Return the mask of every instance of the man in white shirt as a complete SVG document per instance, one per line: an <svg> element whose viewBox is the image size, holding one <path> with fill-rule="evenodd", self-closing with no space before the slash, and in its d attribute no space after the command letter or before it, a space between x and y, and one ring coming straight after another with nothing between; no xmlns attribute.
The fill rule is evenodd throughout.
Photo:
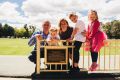
<svg viewBox="0 0 120 80"><path fill-rule="evenodd" d="M71 36L72 40L74 37L75 42L74 43L75 48L74 49L74 55L73 59L74 57L73 62L73 69L78 70L79 70L79 65L78 67L79 59L79 54L80 48L82 44L82 43L86 41L85 30L85 25L83 21L79 20L78 21L78 16L75 14L71 14L70 13L69 18L74 24L75 22L75 28Z"/></svg>

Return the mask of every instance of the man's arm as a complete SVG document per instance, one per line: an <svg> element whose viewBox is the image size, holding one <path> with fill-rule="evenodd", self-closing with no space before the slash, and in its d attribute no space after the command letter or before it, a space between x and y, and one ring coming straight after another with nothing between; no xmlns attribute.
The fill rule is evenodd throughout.
<svg viewBox="0 0 120 80"><path fill-rule="evenodd" d="M40 32L34 32L31 37L29 41L28 40L28 45L31 46L33 46L36 42L36 36L39 36L40 34Z"/></svg>

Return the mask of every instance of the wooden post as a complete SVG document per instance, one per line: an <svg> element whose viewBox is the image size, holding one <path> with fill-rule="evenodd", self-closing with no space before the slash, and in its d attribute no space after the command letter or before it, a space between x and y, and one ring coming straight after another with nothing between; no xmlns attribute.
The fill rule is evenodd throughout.
<svg viewBox="0 0 120 80"><path fill-rule="evenodd" d="M36 52L37 50L36 55L36 74L40 74L40 41L38 35L36 38L36 44L37 42L36 47L37 45Z"/></svg>

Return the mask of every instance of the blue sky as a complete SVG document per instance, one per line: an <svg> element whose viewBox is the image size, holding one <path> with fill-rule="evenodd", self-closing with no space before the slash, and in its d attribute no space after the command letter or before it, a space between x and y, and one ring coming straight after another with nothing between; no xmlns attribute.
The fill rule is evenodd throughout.
<svg viewBox="0 0 120 80"><path fill-rule="evenodd" d="M7 23L11 25L16 27L20 27L25 24L30 24L34 25L41 26L42 22L45 20L50 20L52 24L52 25L57 26L59 21L62 18L66 18L69 22L68 15L71 12L76 12L76 14L78 14L81 20L83 20L86 24L86 26L88 22L87 15L88 11L91 9L93 9L97 11L99 16L99 20L104 23L107 22L111 21L117 19L115 20L120 20L120 9L119 11L120 4L120 0L86 0L0 0L0 23L4 24Z"/></svg>

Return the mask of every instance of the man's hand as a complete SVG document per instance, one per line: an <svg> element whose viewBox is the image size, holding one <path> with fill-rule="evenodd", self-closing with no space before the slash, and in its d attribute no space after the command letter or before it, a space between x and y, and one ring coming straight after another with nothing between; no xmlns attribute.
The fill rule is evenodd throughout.
<svg viewBox="0 0 120 80"><path fill-rule="evenodd" d="M36 37L40 40L42 40L42 36L39 34L37 34Z"/></svg>

